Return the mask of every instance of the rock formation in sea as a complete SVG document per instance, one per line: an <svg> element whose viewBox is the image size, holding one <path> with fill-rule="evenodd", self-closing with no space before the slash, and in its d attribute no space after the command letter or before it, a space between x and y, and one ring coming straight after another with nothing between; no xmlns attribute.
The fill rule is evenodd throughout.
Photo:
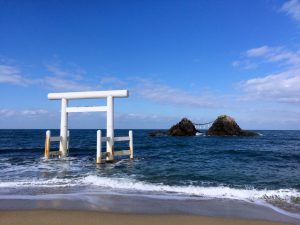
<svg viewBox="0 0 300 225"><path fill-rule="evenodd" d="M214 121L212 125L209 129L206 134L208 135L217 136L254 136L258 135L257 133L250 131L242 130L236 122L232 117L225 115L221 115L223 116L220 116Z"/></svg>
<svg viewBox="0 0 300 225"><path fill-rule="evenodd" d="M185 118L183 118L180 122L175 125L174 125L168 130L169 135L174 136L194 136L197 132L197 131L193 123L189 119Z"/></svg>

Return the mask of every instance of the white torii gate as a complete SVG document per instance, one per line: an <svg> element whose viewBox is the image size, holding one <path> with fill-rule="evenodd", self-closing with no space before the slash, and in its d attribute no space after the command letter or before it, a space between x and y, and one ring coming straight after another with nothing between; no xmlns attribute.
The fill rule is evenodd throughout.
<svg viewBox="0 0 300 225"><path fill-rule="evenodd" d="M114 98L119 97L128 97L128 90L111 90L109 91L99 91L77 92L55 93L48 93L48 100L61 100L61 112L60 135L60 141L59 150L62 157L67 156L68 150L68 113L77 112L107 112L107 127L106 150L108 154L106 159L111 162L114 158ZM100 106L78 107L68 107L68 101L78 99L95 99L99 98L107 98L107 106Z"/></svg>

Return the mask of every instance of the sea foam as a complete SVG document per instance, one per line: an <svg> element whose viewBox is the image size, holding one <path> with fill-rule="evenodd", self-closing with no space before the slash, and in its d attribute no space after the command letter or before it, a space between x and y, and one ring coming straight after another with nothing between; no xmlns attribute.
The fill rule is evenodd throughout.
<svg viewBox="0 0 300 225"><path fill-rule="evenodd" d="M295 189L278 189L276 190L264 189L246 188L242 189L225 186L204 186L188 185L184 186L178 185L169 185L158 183L151 183L143 181L139 181L133 178L104 177L93 175L88 175L88 176L77 178L54 178L45 180L41 179L35 179L23 181L9 181L0 183L0 188L4 188L15 187L13 188L22 187L24 188L29 187L67 187L91 185L118 191L138 192L162 194L196 197L213 198L221 198L242 200L249 201L254 201L260 199L275 197L288 201L291 197L300 198L300 192Z"/></svg>
<svg viewBox="0 0 300 225"><path fill-rule="evenodd" d="M119 190L150 192L162 193L183 195L192 196L204 197L211 198L222 198L243 200L247 200L252 201L268 197L276 196L279 198L287 200L293 197L300 197L300 192L294 189L289 189L267 190L268 189L258 190L253 188L245 189L240 189L223 186L209 187L196 186L192 185L184 186L175 186L160 184L156 184L140 181L134 179L128 178L115 178L101 177L93 175L89 175L81 180L86 184L99 186Z"/></svg>

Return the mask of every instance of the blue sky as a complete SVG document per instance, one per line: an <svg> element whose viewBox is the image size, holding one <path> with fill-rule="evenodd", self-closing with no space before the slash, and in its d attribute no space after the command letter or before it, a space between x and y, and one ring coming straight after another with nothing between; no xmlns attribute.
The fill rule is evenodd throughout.
<svg viewBox="0 0 300 225"><path fill-rule="evenodd" d="M249 129L300 129L300 4L299 0L223 1L38 1L24 1L0 0L0 128L59 128L59 115L60 102L47 100L47 93L54 92L123 89L128 89L131 96L127 99L116 99L115 123L117 128L166 128L186 116L196 122L210 121L222 114L228 114L235 118L241 127ZM97 113L70 114L70 128L105 128L105 114ZM75 101L70 105L100 105L106 103L101 100Z"/></svg>

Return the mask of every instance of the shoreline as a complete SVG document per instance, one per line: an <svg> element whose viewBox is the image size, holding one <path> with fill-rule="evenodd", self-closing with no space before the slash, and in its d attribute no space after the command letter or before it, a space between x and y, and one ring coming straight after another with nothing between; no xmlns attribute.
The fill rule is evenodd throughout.
<svg viewBox="0 0 300 225"><path fill-rule="evenodd" d="M26 196L6 196L6 198L0 198L0 214L12 212L25 212L48 211L69 211L92 212L96 212L100 214L127 215L146 215L150 217L157 217L169 215L180 215L190 217L202 217L217 218L252 221L267 221L277 223L300 224L300 217L296 218L282 213L269 207L255 203L236 200L222 199L168 199L156 198L148 196L133 195L103 194L84 194L79 195L74 193L74 194Z"/></svg>
<svg viewBox="0 0 300 225"><path fill-rule="evenodd" d="M235 225L239 224L250 225L271 225L290 224L288 223L284 223L261 220L254 220L230 218L214 217L194 215L174 214L166 214L162 215L156 214L148 215L150 214L110 213L106 213L94 211L80 210L58 210L51 209L45 210L35 209L33 210L16 210L0 211L0 225L8 224L13 225L56 225L83 225L81 224L90 225L104 224L107 225L151 225L155 224L172 225L179 225L183 224L188 225L200 224L205 225Z"/></svg>

